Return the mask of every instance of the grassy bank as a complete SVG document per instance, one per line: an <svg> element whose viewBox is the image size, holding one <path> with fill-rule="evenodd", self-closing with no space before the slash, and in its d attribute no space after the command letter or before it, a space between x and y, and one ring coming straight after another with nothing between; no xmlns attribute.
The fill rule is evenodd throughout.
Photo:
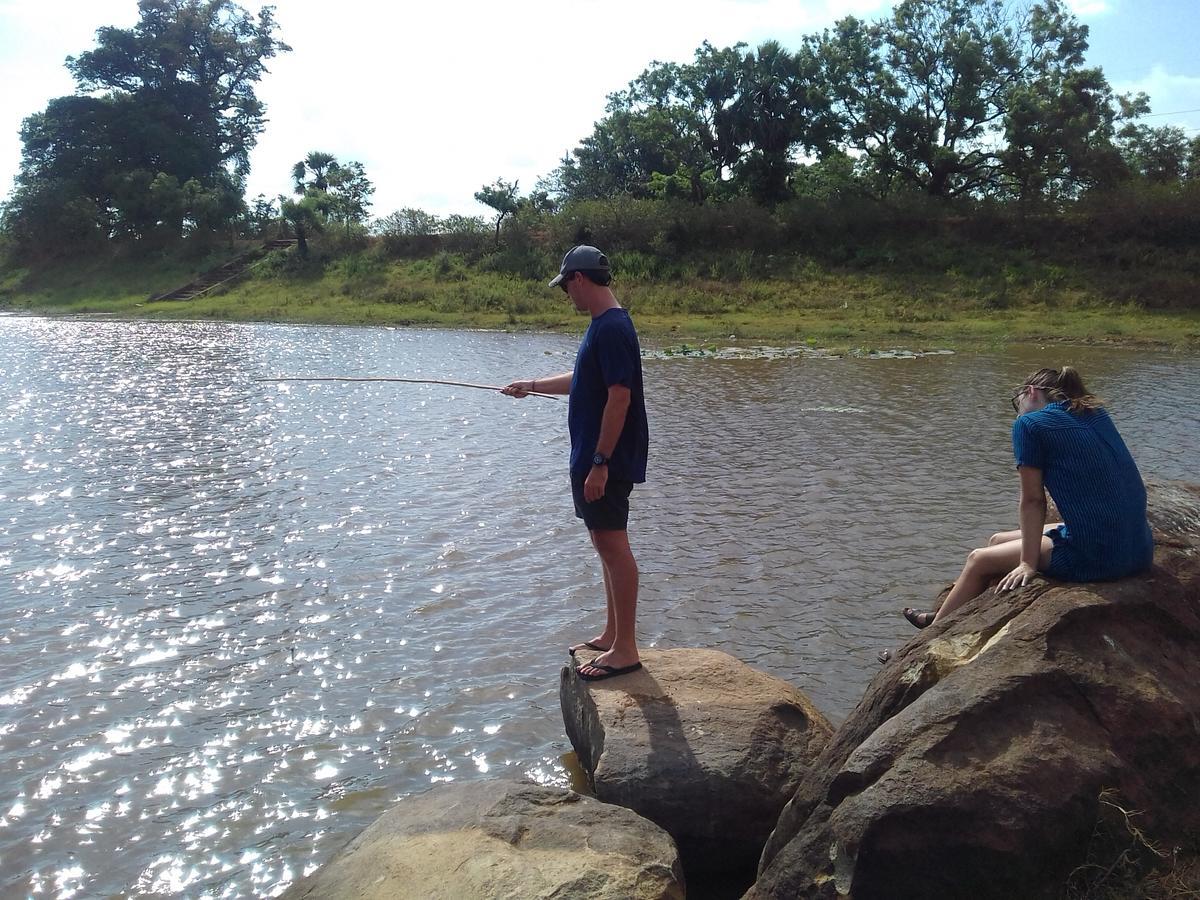
<svg viewBox="0 0 1200 900"><path fill-rule="evenodd" d="M875 246L868 257L839 262L800 255L765 255L747 251L723 251L664 261L633 251L618 257L615 290L650 341L743 340L839 347L961 347L1048 340L1148 343L1182 349L1200 348L1200 313L1192 309L1151 309L1162 290L1185 297L1195 285L1189 273L1152 266L1134 271L1039 258L1019 250L943 246L921 253ZM537 278L500 270L496 255L476 257L442 251L421 259L390 258L377 244L321 254L306 262L284 253L271 256L244 278L207 296L188 302L148 302L149 295L183 284L200 271L234 254L228 246L186 259L167 255L152 259L94 258L0 271L0 308L41 314L113 315L122 317L343 324L394 324L522 330L581 330L583 323L561 292L544 286L555 270L546 253L507 268L544 270Z"/></svg>

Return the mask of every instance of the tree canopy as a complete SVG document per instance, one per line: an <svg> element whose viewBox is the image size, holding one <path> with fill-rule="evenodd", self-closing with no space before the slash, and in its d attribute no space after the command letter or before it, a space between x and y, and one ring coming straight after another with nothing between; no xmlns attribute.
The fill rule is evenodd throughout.
<svg viewBox="0 0 1200 900"><path fill-rule="evenodd" d="M22 242L52 247L86 236L146 238L157 232L176 236L188 228L211 228L227 224L244 212L244 180L249 170L249 154L265 124L265 108L254 92L270 58L291 48L277 39L273 7L263 7L256 17L230 0L138 0L139 20L131 29L100 28L94 48L66 60L77 85L77 94L51 100L45 110L26 119L22 127L23 157L6 220Z"/></svg>
<svg viewBox="0 0 1200 900"><path fill-rule="evenodd" d="M498 179L473 195L492 210L497 243L506 222L530 222L565 205L620 196L700 204L734 200L770 210L800 195L831 203L849 197L925 196L932 209L953 200L1017 202L1023 217L1030 204L1054 203L1127 181L1160 187L1200 179L1200 139L1172 126L1150 127L1139 121L1151 111L1146 95L1116 96L1101 69L1085 64L1089 33L1061 0L902 0L875 22L848 16L790 49L775 40L721 47L704 42L686 63L654 61L624 88L609 94L602 117L553 172L524 198L516 183ZM261 196L251 211L243 197L251 150L266 125L266 111L255 91L272 57L291 49L278 38L273 6L252 13L230 0L138 0L139 19L131 28L100 28L93 47L65 61L78 86L73 95L55 98L22 124L23 161L1 223L16 246L50 252L104 239L143 242L238 226L260 232L275 206ZM367 221L374 189L361 163L314 150L292 168L294 196L279 198L279 213L303 236L336 223L347 231ZM479 221L458 216L455 225L409 208L374 229L379 234L475 233Z"/></svg>
<svg viewBox="0 0 1200 900"><path fill-rule="evenodd" d="M291 172L296 199L280 198L281 215L293 225L302 256L307 254L306 232L323 230L329 221L341 223L349 234L352 225L365 223L375 187L367 177L363 165L355 160L341 165L335 155L322 151L313 151L294 165Z"/></svg>
<svg viewBox="0 0 1200 900"><path fill-rule="evenodd" d="M812 150L825 148L830 142L824 99L810 79L816 67L808 52L789 53L776 41L767 41L751 52L742 44L718 50L705 41L689 65L655 62L624 90L610 94L606 116L561 165L555 179L571 199L595 199L621 192L637 196L678 195L699 203L710 197L723 181L730 180L760 201L770 203L785 197L792 152L799 147Z"/></svg>
<svg viewBox="0 0 1200 900"><path fill-rule="evenodd" d="M520 199L518 182L509 183L499 178L491 185L484 185L474 195L477 201L492 208L496 215L495 224L495 237L499 240L501 226L505 218L516 213L519 209Z"/></svg>
<svg viewBox="0 0 1200 900"><path fill-rule="evenodd" d="M588 200L623 194L635 197L674 196L697 202L743 194L770 206L816 184L803 171L815 161L849 160L856 182L875 197L913 191L940 198L964 197L1054 201L1134 175L1171 179L1185 176L1190 146L1177 133L1129 124L1148 111L1146 97L1115 97L1101 69L1085 65L1088 31L1059 0L1014 4L1001 0L901 0L889 15L871 23L849 16L825 31L807 36L795 53L770 40L752 50L741 44L719 49L705 42L688 64L654 62L624 90L610 95L605 115L549 179L561 200Z"/></svg>

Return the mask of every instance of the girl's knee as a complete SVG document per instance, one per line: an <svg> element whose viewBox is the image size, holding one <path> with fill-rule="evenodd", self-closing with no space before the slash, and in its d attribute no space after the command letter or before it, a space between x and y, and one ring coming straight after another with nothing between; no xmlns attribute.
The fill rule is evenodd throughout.
<svg viewBox="0 0 1200 900"><path fill-rule="evenodd" d="M988 546L995 546L999 544L1007 542L1007 537L1005 533L998 532L993 534L988 541Z"/></svg>

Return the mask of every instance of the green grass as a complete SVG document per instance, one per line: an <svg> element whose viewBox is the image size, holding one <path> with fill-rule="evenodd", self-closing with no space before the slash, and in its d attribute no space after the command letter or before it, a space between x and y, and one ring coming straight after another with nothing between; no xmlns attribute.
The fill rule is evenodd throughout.
<svg viewBox="0 0 1200 900"><path fill-rule="evenodd" d="M179 254L142 257L89 257L28 267L0 267L0 307L43 313L106 313L131 315L149 296L186 283L202 271L219 264L238 252L224 249L189 258Z"/></svg>
<svg viewBox="0 0 1200 900"><path fill-rule="evenodd" d="M739 339L818 346L933 347L965 347L1019 341L1081 341L1143 343L1179 348L1200 347L1200 312L1146 309L1135 290L1151 276L1125 272L1116 284L1111 273L1037 261L983 247L974 256L959 253L957 265L936 270L914 255L883 253L870 265L835 265L800 256L771 257L754 278L755 264L744 252L673 261L668 278L647 259L638 258L614 288L648 339L665 340ZM150 303L147 297L186 282L198 272L232 254L228 249L189 262L177 258L76 260L33 269L0 270L0 307L44 314L109 315L157 319L200 319L370 325L389 324L522 330L579 330L584 322L563 294L545 283L473 265L453 254L415 260L390 260L368 249L320 264L276 255L234 285L193 301ZM1152 272L1154 284L1187 274Z"/></svg>

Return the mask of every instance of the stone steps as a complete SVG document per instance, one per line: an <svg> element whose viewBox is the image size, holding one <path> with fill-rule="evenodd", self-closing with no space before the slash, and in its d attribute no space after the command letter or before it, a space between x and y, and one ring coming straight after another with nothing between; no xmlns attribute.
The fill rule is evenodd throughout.
<svg viewBox="0 0 1200 900"><path fill-rule="evenodd" d="M296 239L274 239L266 242L260 247L241 254L220 266L203 273L190 282L173 290L151 296L149 302L172 301L190 301L206 293L214 288L238 277L272 251L282 249L288 249L296 244Z"/></svg>

